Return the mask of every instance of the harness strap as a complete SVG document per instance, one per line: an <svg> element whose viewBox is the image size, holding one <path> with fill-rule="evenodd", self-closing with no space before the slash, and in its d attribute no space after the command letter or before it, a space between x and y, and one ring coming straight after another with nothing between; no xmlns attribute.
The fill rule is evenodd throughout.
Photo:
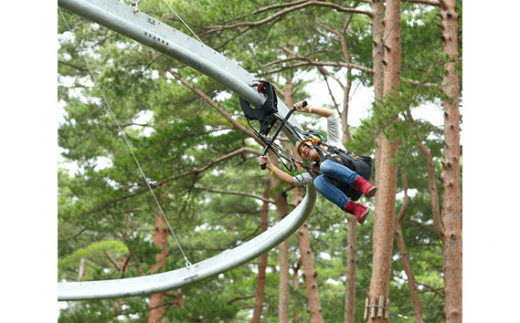
<svg viewBox="0 0 520 323"><path fill-rule="evenodd" d="M314 138L310 140L314 149L315 149L317 153L323 162L326 158L325 155L326 151L322 150L324 149L320 147L320 140L316 138Z"/></svg>
<svg viewBox="0 0 520 323"><path fill-rule="evenodd" d="M325 144L316 139L311 140L313 147L323 162L324 160L330 159L343 165L354 171L367 180L369 180L371 176L372 172L372 161L370 157L358 156L351 152L347 151ZM329 148L326 150L322 147L324 146Z"/></svg>
<svg viewBox="0 0 520 323"><path fill-rule="evenodd" d="M308 167L303 163L299 161L294 162L296 163L306 170L306 172L308 172L311 176L313 180L318 176L314 174L309 167ZM295 175L296 179L298 179L296 175ZM295 174L296 173L294 171L293 174Z"/></svg>

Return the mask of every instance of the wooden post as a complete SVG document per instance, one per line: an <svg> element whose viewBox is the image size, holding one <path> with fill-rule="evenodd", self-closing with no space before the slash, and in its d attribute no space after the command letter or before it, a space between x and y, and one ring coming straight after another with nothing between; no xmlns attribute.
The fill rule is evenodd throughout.
<svg viewBox="0 0 520 323"><path fill-rule="evenodd" d="M366 298L365 301L364 315L364 319L365 321L368 320L369 303L369 298Z"/></svg>
<svg viewBox="0 0 520 323"><path fill-rule="evenodd" d="M85 266L85 259L83 256L80 261L80 265L79 272L77 280L78 282L81 281L82 278L84 274Z"/></svg>
<svg viewBox="0 0 520 323"><path fill-rule="evenodd" d="M377 316L379 319L379 317L383 317L384 311L384 304L385 298L384 296L380 296L379 299L379 304Z"/></svg>
<svg viewBox="0 0 520 323"><path fill-rule="evenodd" d="M390 300L388 297L386 300L386 306L384 306L388 309L385 311L385 315L384 318L388 320L389 322L390 314Z"/></svg>
<svg viewBox="0 0 520 323"><path fill-rule="evenodd" d="M371 311L370 309L371 314L372 315L370 315L372 319L375 318L376 314L376 297L372 297L371 306Z"/></svg>

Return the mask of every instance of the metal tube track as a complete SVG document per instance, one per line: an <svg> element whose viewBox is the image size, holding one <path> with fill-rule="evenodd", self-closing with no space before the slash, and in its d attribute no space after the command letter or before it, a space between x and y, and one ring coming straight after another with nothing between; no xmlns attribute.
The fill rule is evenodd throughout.
<svg viewBox="0 0 520 323"><path fill-rule="evenodd" d="M302 225L310 214L314 206L317 194L313 186L309 186L305 197L301 204L281 221L260 235L235 248L187 267L163 273L139 277L99 281L77 282L66 282L58 283L58 301L71 301L125 297L143 295L164 291L190 284L194 282L206 279L241 265L260 256L285 240Z"/></svg>
<svg viewBox="0 0 520 323"><path fill-rule="evenodd" d="M59 6L133 39L180 61L221 83L256 107L261 106L265 101L264 97L251 87L254 76L229 59L209 47L173 28L141 12L134 13L132 8L116 0L58 0ZM307 193L300 205L281 221L257 237L235 248L187 267L163 273L140 277L99 281L77 282L58 282L58 301L68 301L113 298L143 295L173 289L214 276L243 264L262 255L286 239L302 225L313 210L317 194L312 184L307 187ZM278 98L278 113L283 119L289 111L283 102ZM284 127L284 132L292 143L296 142L296 134ZM301 129L302 128L292 115L288 122Z"/></svg>

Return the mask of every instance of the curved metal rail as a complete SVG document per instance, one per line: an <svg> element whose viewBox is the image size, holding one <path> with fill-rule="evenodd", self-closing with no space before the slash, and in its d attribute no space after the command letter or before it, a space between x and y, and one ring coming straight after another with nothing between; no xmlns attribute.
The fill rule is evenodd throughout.
<svg viewBox="0 0 520 323"><path fill-rule="evenodd" d="M224 252L218 255L195 264L189 267L178 269L164 273L132 278L99 281L58 283L58 300L63 301L67 300L71 301L80 300L113 298L135 296L158 292L176 288L217 275L228 270L232 269L258 257L286 239L303 224L313 209L317 194L314 187L309 186L305 197L301 204L281 221L260 235L237 247Z"/></svg>
<svg viewBox="0 0 520 323"><path fill-rule="evenodd" d="M255 79L253 75L243 69L235 63L211 48L173 28L141 12L135 14L132 8L118 1L112 0L59 0L58 5L159 51L180 61L203 73L221 83L258 108L266 99L251 87ZM127 297L148 294L176 288L214 276L243 264L265 253L286 239L303 224L313 210L317 195L313 185L309 185L304 199L300 205L281 221L265 232L249 241L233 249L224 252L216 256L194 264L189 267L178 269L164 273L140 277L99 281L77 282L58 282L58 301L67 301ZM283 119L290 109L278 98L278 113ZM294 145L296 139L294 133L284 127L284 132ZM302 128L292 115L288 122L301 129Z"/></svg>

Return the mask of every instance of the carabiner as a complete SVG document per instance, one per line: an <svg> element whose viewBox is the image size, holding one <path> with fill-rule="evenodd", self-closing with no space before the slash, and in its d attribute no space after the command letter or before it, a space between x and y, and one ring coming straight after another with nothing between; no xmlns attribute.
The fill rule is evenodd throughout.
<svg viewBox="0 0 520 323"><path fill-rule="evenodd" d="M131 5L136 8L134 10L133 12L135 13L139 12L138 6L140 1L142 0L136 0L138 1L131 2Z"/></svg>

